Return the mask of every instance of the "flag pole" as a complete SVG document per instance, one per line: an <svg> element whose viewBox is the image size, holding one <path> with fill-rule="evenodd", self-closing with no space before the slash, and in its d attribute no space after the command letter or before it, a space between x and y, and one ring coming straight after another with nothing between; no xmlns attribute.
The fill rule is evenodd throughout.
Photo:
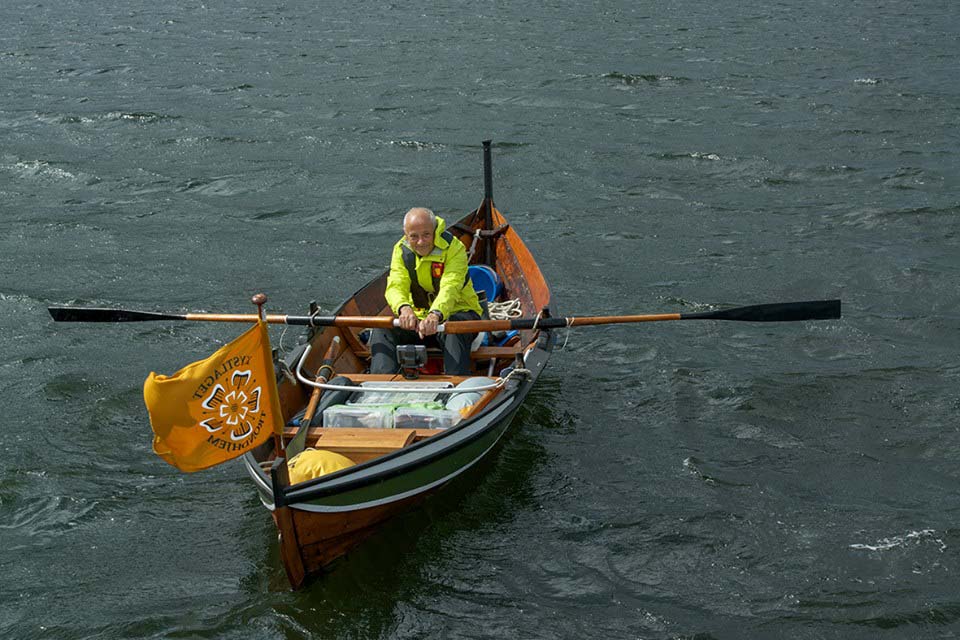
<svg viewBox="0 0 960 640"><path fill-rule="evenodd" d="M251 297L251 302L257 306L257 315L258 323L265 323L267 318L264 310L264 306L268 299L265 293L258 293ZM286 458L282 427L278 430L276 424L274 424L273 433L277 458ZM269 356L268 362L272 363L272 352L269 346L265 349L267 357ZM274 390L276 385L271 385Z"/></svg>
<svg viewBox="0 0 960 640"><path fill-rule="evenodd" d="M267 298L266 294L262 293L258 293L251 297L251 302L258 307L258 317L261 322L265 321L266 317L264 312L263 305L267 302Z"/></svg>

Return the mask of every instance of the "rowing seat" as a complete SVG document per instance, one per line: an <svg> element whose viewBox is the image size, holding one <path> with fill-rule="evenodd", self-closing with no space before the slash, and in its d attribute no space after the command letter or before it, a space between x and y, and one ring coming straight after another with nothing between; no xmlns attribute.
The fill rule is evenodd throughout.
<svg viewBox="0 0 960 640"><path fill-rule="evenodd" d="M480 347L471 352L471 360L505 359L513 359L516 354L522 352L522 348L518 343L517 345L500 347L494 346L486 346Z"/></svg>
<svg viewBox="0 0 960 640"><path fill-rule="evenodd" d="M501 359L512 359L515 354L522 351L522 347L519 345L501 347L495 346L483 346L476 349L471 352L471 360L488 360L492 358ZM428 357L442 357L442 351L437 348L428 348ZM362 358L367 358L371 356L369 350L358 351L356 355Z"/></svg>

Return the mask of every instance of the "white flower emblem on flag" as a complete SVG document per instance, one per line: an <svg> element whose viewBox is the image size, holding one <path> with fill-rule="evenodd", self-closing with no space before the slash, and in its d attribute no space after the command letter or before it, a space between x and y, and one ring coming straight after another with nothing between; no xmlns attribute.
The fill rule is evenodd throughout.
<svg viewBox="0 0 960 640"><path fill-rule="evenodd" d="M230 377L229 390L220 384L216 384L201 405L205 412L212 414L198 423L209 432L214 433L229 428L231 441L240 441L250 436L254 429L254 421L260 410L261 386L256 386L250 370L234 371Z"/></svg>

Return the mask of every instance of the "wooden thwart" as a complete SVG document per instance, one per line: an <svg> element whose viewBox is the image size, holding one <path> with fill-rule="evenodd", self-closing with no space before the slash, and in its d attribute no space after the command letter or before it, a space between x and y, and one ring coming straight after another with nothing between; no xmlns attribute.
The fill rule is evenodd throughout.
<svg viewBox="0 0 960 640"><path fill-rule="evenodd" d="M358 463L384 455L405 447L418 440L440 433L439 429L356 428L340 427L310 427L307 433L308 446L341 454ZM287 427L283 433L286 438L293 437L299 430L295 427Z"/></svg>
<svg viewBox="0 0 960 640"><path fill-rule="evenodd" d="M478 361L482 361L489 360L493 358L500 359L512 359L515 354L523 351L522 346L517 345L513 346L505 346L501 347L495 346L489 346L479 347L470 353L471 360ZM432 356L442 356L442 352L438 349L428 349L428 354ZM359 352L359 357L369 357L370 353L367 349Z"/></svg>
<svg viewBox="0 0 960 640"><path fill-rule="evenodd" d="M471 360L488 360L493 358L502 359L512 359L518 353L524 350L518 345L515 346L502 346L504 347L490 346L480 347L471 353Z"/></svg>

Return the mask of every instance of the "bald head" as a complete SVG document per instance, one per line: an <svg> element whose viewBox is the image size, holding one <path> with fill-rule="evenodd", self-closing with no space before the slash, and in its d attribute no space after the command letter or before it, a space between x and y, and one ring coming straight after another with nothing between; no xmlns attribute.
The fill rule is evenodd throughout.
<svg viewBox="0 0 960 640"><path fill-rule="evenodd" d="M425 224L429 224L432 228L436 223L436 218L434 213L429 209L422 207L413 207L404 215L404 230L406 231L407 226L410 224L416 224L420 225Z"/></svg>
<svg viewBox="0 0 960 640"><path fill-rule="evenodd" d="M423 257L429 254L434 248L434 234L436 226L436 216L431 210L421 207L416 207L409 210L404 217L403 228L405 237L408 244L419 256Z"/></svg>

